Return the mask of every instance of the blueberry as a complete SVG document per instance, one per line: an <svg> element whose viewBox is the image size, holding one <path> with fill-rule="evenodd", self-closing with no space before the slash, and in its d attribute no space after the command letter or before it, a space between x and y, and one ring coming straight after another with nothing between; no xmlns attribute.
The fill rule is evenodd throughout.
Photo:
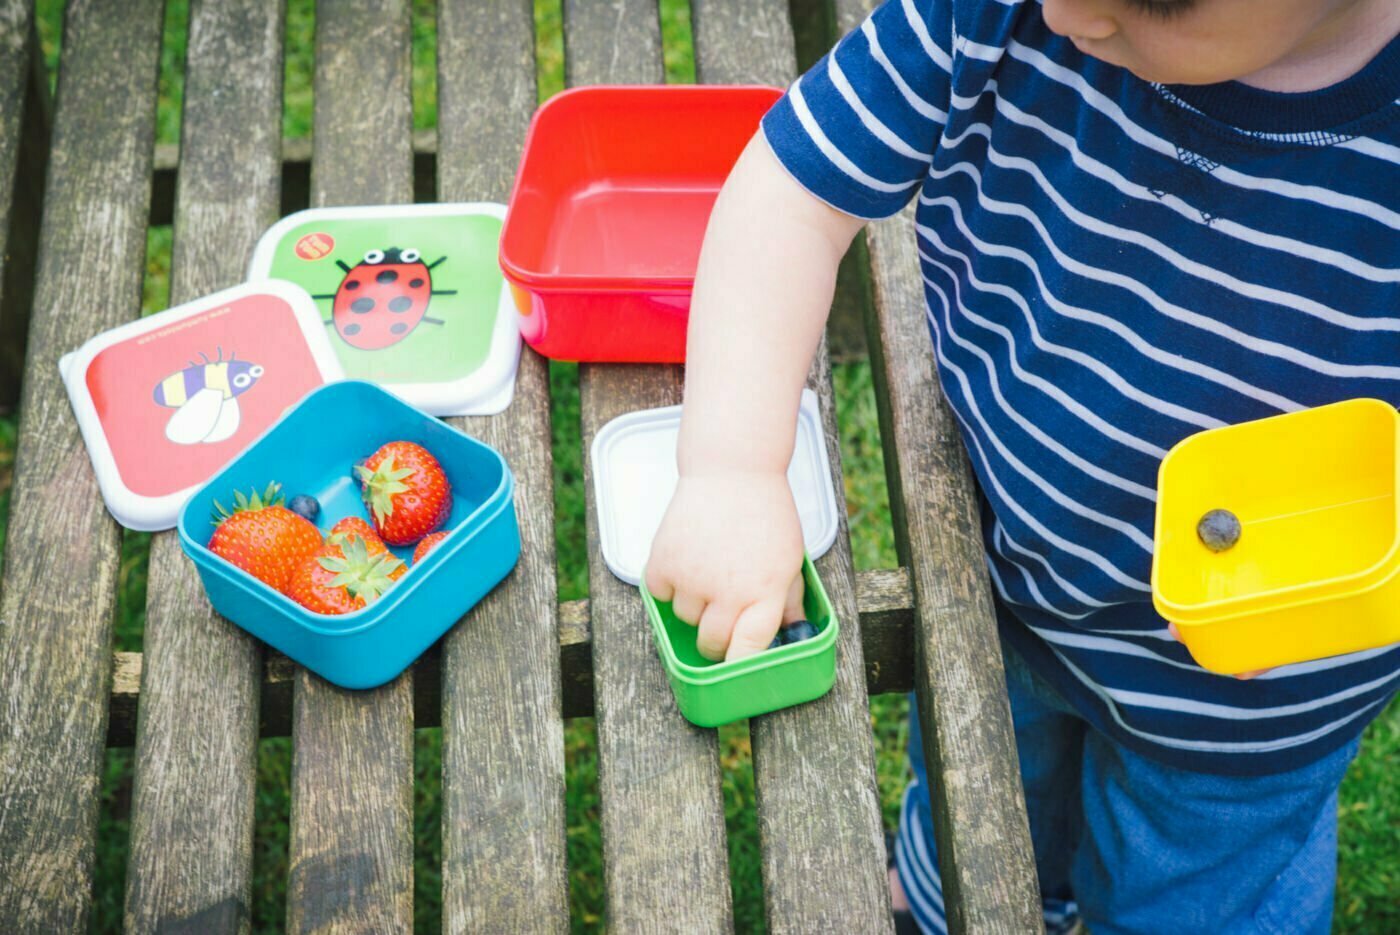
<svg viewBox="0 0 1400 935"><path fill-rule="evenodd" d="M309 521L315 523L320 511L320 503L313 497L305 494L294 496L288 504L288 509Z"/></svg>
<svg viewBox="0 0 1400 935"><path fill-rule="evenodd" d="M1228 510L1216 509L1208 512L1202 517L1197 526L1197 534L1203 544L1209 549L1215 552L1221 552L1232 548L1239 540L1242 534L1242 526L1237 516Z"/></svg>
<svg viewBox="0 0 1400 935"><path fill-rule="evenodd" d="M801 620L785 625L779 632L778 638L786 645L807 640L816 636L818 632L814 625L805 620Z"/></svg>

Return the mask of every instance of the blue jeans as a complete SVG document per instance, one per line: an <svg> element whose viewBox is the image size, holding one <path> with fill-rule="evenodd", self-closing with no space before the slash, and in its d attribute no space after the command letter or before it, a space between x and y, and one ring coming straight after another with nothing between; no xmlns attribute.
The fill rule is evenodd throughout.
<svg viewBox="0 0 1400 935"><path fill-rule="evenodd" d="M1249 933L1326 935L1330 928L1335 883L1337 789L1360 741L1293 772L1260 777L1237 777L1190 772L1161 765L1119 746L1087 725L1049 685L1034 675L1013 650L1003 653L1047 932L1065 932L1081 917L1094 935L1157 933ZM915 706L911 704L910 757L914 778L906 792L895 854L899 874L921 930L932 934L946 931L921 735Z"/></svg>

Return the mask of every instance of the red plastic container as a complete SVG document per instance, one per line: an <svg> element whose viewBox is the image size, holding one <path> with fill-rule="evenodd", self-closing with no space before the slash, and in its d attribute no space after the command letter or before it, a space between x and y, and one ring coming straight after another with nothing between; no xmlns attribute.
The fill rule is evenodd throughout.
<svg viewBox="0 0 1400 935"><path fill-rule="evenodd" d="M621 362L683 362L686 322L701 242L717 192L764 115L783 91L757 86L597 86L569 90L550 99L535 114L528 133L501 240L500 261L520 311L523 338L542 355L563 360Z"/></svg>

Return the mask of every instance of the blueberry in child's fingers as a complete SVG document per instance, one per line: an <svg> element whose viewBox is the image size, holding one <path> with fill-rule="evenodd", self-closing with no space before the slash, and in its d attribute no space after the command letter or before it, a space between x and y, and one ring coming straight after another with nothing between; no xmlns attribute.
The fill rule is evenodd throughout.
<svg viewBox="0 0 1400 935"><path fill-rule="evenodd" d="M302 494L292 498L288 505L288 509L309 521L315 523L321 509L319 503L314 497Z"/></svg>
<svg viewBox="0 0 1400 935"><path fill-rule="evenodd" d="M1197 528L1198 537L1207 548L1215 552L1221 552L1232 548L1242 536L1242 526L1237 516L1228 510L1215 509L1206 513L1199 522Z"/></svg>
<svg viewBox="0 0 1400 935"><path fill-rule="evenodd" d="M785 645L804 641L817 636L817 629L808 620L800 620L784 626L779 632L779 637Z"/></svg>

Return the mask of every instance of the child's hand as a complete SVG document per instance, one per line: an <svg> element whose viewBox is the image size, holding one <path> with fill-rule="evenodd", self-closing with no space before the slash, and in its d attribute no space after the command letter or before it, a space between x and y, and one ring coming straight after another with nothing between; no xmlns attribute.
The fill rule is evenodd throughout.
<svg viewBox="0 0 1400 935"><path fill-rule="evenodd" d="M658 601L671 601L677 618L698 626L697 649L710 660L732 660L758 653L769 646L781 624L803 619L802 585L803 539L796 508L785 473L729 473L682 477L652 547L646 571L646 587Z"/></svg>

